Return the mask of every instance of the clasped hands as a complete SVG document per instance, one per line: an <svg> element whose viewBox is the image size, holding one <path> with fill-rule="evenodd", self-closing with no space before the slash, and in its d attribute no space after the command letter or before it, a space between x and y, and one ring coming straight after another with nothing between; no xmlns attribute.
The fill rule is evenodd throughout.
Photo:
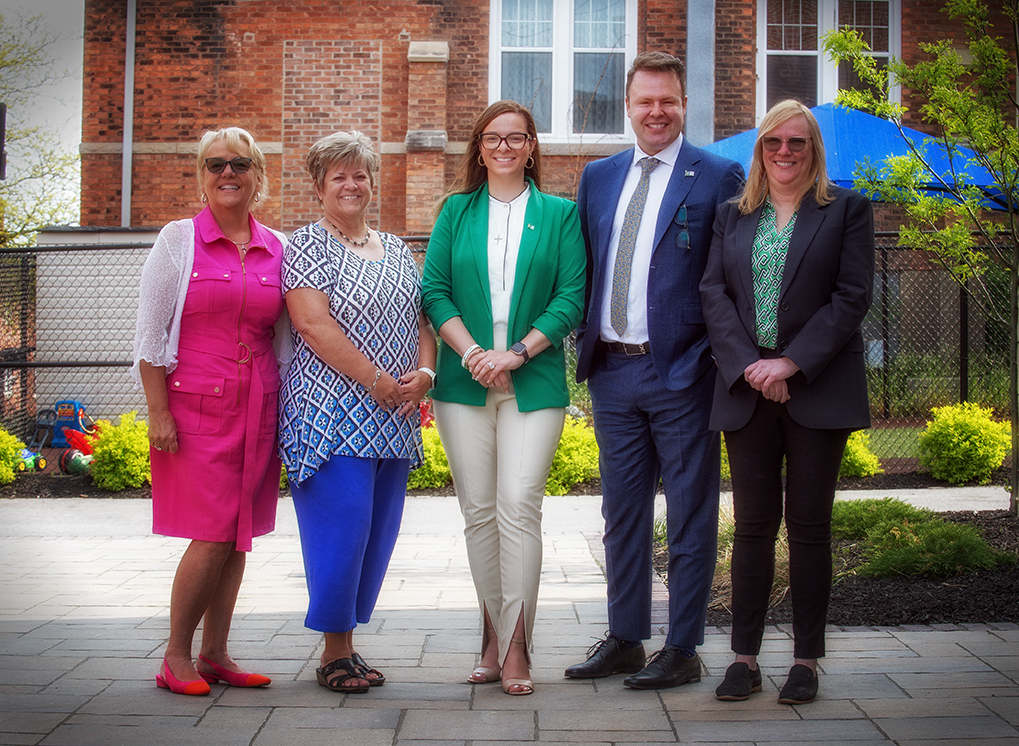
<svg viewBox="0 0 1019 746"><path fill-rule="evenodd" d="M383 371L374 388L370 393L380 406L386 409L392 409L397 408L397 415L408 416L417 411L419 405L431 387L431 377L423 371L415 370L404 374L398 379L393 378L389 373Z"/></svg>
<svg viewBox="0 0 1019 746"><path fill-rule="evenodd" d="M474 379L487 388L498 388L507 393L510 391L510 379L509 372L520 367L524 361L522 356L509 351L501 352L494 350L484 350L472 355L468 362L468 369Z"/></svg>
<svg viewBox="0 0 1019 746"><path fill-rule="evenodd" d="M789 358L785 357L761 359L744 368L744 377L751 386L762 393L766 399L780 403L786 403L790 398L788 391L787 379L799 371L799 367Z"/></svg>

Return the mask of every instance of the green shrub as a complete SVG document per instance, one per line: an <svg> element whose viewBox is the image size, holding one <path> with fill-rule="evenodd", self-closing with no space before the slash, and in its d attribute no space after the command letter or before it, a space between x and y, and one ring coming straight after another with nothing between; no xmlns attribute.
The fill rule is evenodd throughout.
<svg viewBox="0 0 1019 746"><path fill-rule="evenodd" d="M410 474L408 481L408 489L422 489L443 487L451 482L451 471L438 432L435 427L422 428L422 435L424 447L424 460L421 466Z"/></svg>
<svg viewBox="0 0 1019 746"><path fill-rule="evenodd" d="M937 479L957 484L975 481L981 484L987 483L995 469L1001 466L1009 448L1011 433L1009 422L996 422L992 420L992 410L971 402L933 408L933 419L919 436L919 448L920 462Z"/></svg>
<svg viewBox="0 0 1019 746"><path fill-rule="evenodd" d="M912 522L919 522L935 518L935 513L925 509L916 508L904 502L891 498L878 499L873 498L857 500L838 500L833 505L832 528L832 539L863 541L874 527L881 524Z"/></svg>
<svg viewBox="0 0 1019 746"><path fill-rule="evenodd" d="M593 429L583 418L567 417L562 436L555 454L546 486L546 495L565 495L575 484L598 477L599 473L599 453Z"/></svg>
<svg viewBox="0 0 1019 746"><path fill-rule="evenodd" d="M731 480L731 471L724 434L721 439L721 479L727 481Z"/></svg>
<svg viewBox="0 0 1019 746"><path fill-rule="evenodd" d="M285 466L281 466L281 471L279 484L279 488L281 492L285 491L289 489L289 483Z"/></svg>
<svg viewBox="0 0 1019 746"><path fill-rule="evenodd" d="M847 442L842 458L839 471L839 477L868 477L882 472L879 459L869 446L869 433L859 430L851 433Z"/></svg>
<svg viewBox="0 0 1019 746"><path fill-rule="evenodd" d="M24 443L0 427L0 484L7 484L14 481L18 463L21 461L20 451L26 447Z"/></svg>
<svg viewBox="0 0 1019 746"><path fill-rule="evenodd" d="M1016 560L1014 555L999 552L987 544L973 527L947 522L939 518L933 518L920 522L889 522L878 524L868 534L864 556L867 561L857 569L862 576L882 577L917 575L932 577L950 577L978 570L985 570L1014 565Z"/></svg>
<svg viewBox="0 0 1019 746"><path fill-rule="evenodd" d="M114 491L140 487L151 482L151 473L149 457L149 446L146 421L136 421L137 411L121 415L119 424L115 426L108 421L98 421L99 433L95 442L90 472L95 483L101 490Z"/></svg>

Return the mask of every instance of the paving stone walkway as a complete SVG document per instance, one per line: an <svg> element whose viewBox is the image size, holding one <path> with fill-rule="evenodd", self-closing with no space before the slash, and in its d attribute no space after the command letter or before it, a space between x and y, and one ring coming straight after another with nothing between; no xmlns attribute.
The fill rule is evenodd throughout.
<svg viewBox="0 0 1019 746"><path fill-rule="evenodd" d="M1019 624L888 628L830 628L819 699L806 707L781 706L775 701L791 657L790 629L769 627L764 655L765 691L744 703L719 703L712 694L731 658L726 630L711 628L701 652L707 670L701 682L657 693L625 690L620 677L591 681L567 681L562 675L606 629L605 584L598 558L601 523L597 496L545 499L545 557L534 641L535 695L509 698L496 684L473 686L462 682L475 663L480 642L476 601L465 557L461 518L454 498L409 497L403 529L373 621L355 633L360 653L389 676L386 685L359 695L336 695L314 683L322 636L303 627L306 593L292 503L282 500L277 532L255 540L235 618L231 652L237 660L274 679L271 688L243 691L214 684L210 697L188 698L157 689L154 680L168 632L168 596L172 576L186 541L150 535L148 502L136 500L0 500L0 744L127 745L198 744L272 746L344 744L363 746L474 746L517 743L736 744L855 744L859 743L1019 745ZM660 627L648 650L662 645Z"/></svg>

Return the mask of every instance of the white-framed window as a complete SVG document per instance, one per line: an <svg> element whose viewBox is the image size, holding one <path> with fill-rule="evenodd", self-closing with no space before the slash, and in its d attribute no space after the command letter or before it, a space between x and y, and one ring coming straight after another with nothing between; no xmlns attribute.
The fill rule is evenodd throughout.
<svg viewBox="0 0 1019 746"><path fill-rule="evenodd" d="M624 105L626 71L636 54L636 0L491 0L489 100L511 99L529 107L544 140L566 142L588 135L600 140L629 139L631 135Z"/></svg>
<svg viewBox="0 0 1019 746"><path fill-rule="evenodd" d="M859 85L859 80L849 65L836 66L820 48L820 37L830 30L847 26L861 32L877 60L887 62L889 56L899 57L901 53L901 0L758 0L758 56L757 123L775 102L788 98L796 98L808 106L833 102L839 88L849 88Z"/></svg>

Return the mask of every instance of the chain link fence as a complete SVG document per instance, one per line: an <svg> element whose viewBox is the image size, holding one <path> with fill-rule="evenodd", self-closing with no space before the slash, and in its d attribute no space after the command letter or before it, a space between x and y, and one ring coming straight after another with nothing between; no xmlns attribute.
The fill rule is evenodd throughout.
<svg viewBox="0 0 1019 746"><path fill-rule="evenodd" d="M993 268L971 283L970 293L926 254L897 246L898 233L878 233L873 306L862 328L867 346L868 382L873 428L870 434L871 445L887 472L909 472L918 470L918 435L931 417L931 408L969 400L994 410L996 418L1007 420L1009 411L1009 278L1003 270Z"/></svg>
<svg viewBox="0 0 1019 746"><path fill-rule="evenodd" d="M147 415L144 397L129 377L141 269L152 240L137 243L49 246L24 250L0 249L0 425L27 442L33 436L38 415L65 400L80 402L92 418L117 420L121 414L134 410L143 418ZM990 272L981 279L982 292L970 298L947 273L921 253L896 247L896 233L878 233L874 304L864 324L873 426L871 444L886 471L906 472L918 469L917 439L933 407L968 400L992 407L999 418L1008 418L1008 277L1002 272ZM428 236L404 236L421 264ZM587 410L585 387L572 390L578 405Z"/></svg>

